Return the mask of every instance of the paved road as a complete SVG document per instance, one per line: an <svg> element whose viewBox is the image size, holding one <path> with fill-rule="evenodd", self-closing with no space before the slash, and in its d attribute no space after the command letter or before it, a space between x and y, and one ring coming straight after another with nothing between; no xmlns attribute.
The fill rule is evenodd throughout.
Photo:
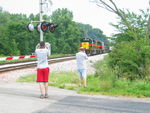
<svg viewBox="0 0 150 113"><path fill-rule="evenodd" d="M0 85L0 113L150 113L150 100L148 99L136 99L116 97L104 96L93 96L77 94L75 91L66 90L53 87L49 87L49 93L50 97L47 99L40 99L39 97L39 93L38 84L30 83L14 83L1 82Z"/></svg>

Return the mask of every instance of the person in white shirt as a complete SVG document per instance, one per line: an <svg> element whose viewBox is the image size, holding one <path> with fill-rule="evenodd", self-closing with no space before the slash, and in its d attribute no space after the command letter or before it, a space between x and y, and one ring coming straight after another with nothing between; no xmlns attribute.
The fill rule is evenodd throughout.
<svg viewBox="0 0 150 113"><path fill-rule="evenodd" d="M81 47L80 47L79 51L80 50L77 54L76 52L76 57L77 67L79 78L79 86L82 86L82 79L84 83L84 87L87 87L87 63L86 63L88 58L85 52L85 48Z"/></svg>
<svg viewBox="0 0 150 113"><path fill-rule="evenodd" d="M41 94L40 97L40 98L44 99L42 98L48 98L48 86L49 74L50 68L49 70L48 60L48 56L50 56L50 53L48 49L46 48L45 43L46 42L40 42L40 47L35 50L35 54L37 57L37 81L39 84Z"/></svg>

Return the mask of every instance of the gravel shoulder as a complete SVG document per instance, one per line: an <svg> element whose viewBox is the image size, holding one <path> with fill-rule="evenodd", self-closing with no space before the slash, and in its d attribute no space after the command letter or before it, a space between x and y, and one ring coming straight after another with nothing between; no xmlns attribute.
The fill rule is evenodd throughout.
<svg viewBox="0 0 150 113"><path fill-rule="evenodd" d="M19 77L24 76L31 74L35 74L36 72L36 67L31 67L33 68L19 69L14 71L4 72L0 73L0 81L7 81L5 82L12 81L10 82L14 81L15 82ZM52 72L77 72L76 67L76 60L69 60L71 61L66 61L54 64L51 64L49 65L51 73ZM108 55L106 54L102 54L100 55L96 55L88 58L87 65L88 63L88 68L87 66L88 70L87 73L90 74L94 74L95 70L93 67L93 64L98 61L103 59L105 55Z"/></svg>

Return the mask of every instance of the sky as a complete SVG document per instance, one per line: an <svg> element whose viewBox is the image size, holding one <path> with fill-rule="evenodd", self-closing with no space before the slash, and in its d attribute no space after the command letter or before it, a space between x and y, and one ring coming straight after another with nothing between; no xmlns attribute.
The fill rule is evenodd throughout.
<svg viewBox="0 0 150 113"><path fill-rule="evenodd" d="M73 16L74 16L73 20L84 24L89 24L94 28L98 28L102 30L106 36L110 36L114 33L116 32L114 27L111 26L110 23L117 23L118 20L116 18L117 16L113 13L110 12L105 9L98 7L95 3L89 2L91 0L50 0L52 1L52 5L49 8L51 9L45 14L51 15L53 11L54 11L59 8L67 8L68 10L73 12ZM5 10L11 13L19 13L26 14L28 15L32 13L35 14L39 13L39 1L41 0L0 0L0 6ZM136 13L139 13L139 9L145 9L149 7L149 0L113 0L120 9L127 9ZM109 0L105 0L107 1Z"/></svg>

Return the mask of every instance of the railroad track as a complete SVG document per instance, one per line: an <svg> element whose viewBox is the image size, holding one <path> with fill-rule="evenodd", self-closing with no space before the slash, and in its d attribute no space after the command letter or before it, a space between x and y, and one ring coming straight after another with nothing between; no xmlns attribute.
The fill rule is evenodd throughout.
<svg viewBox="0 0 150 113"><path fill-rule="evenodd" d="M14 70L25 68L34 67L38 64L37 63L36 61L32 61L30 62L25 62L21 63L9 64L0 65L0 72L4 72ZM70 56L72 57L66 57L58 58L50 59L48 60L49 64L57 63L60 62L67 61L75 59L75 56Z"/></svg>

